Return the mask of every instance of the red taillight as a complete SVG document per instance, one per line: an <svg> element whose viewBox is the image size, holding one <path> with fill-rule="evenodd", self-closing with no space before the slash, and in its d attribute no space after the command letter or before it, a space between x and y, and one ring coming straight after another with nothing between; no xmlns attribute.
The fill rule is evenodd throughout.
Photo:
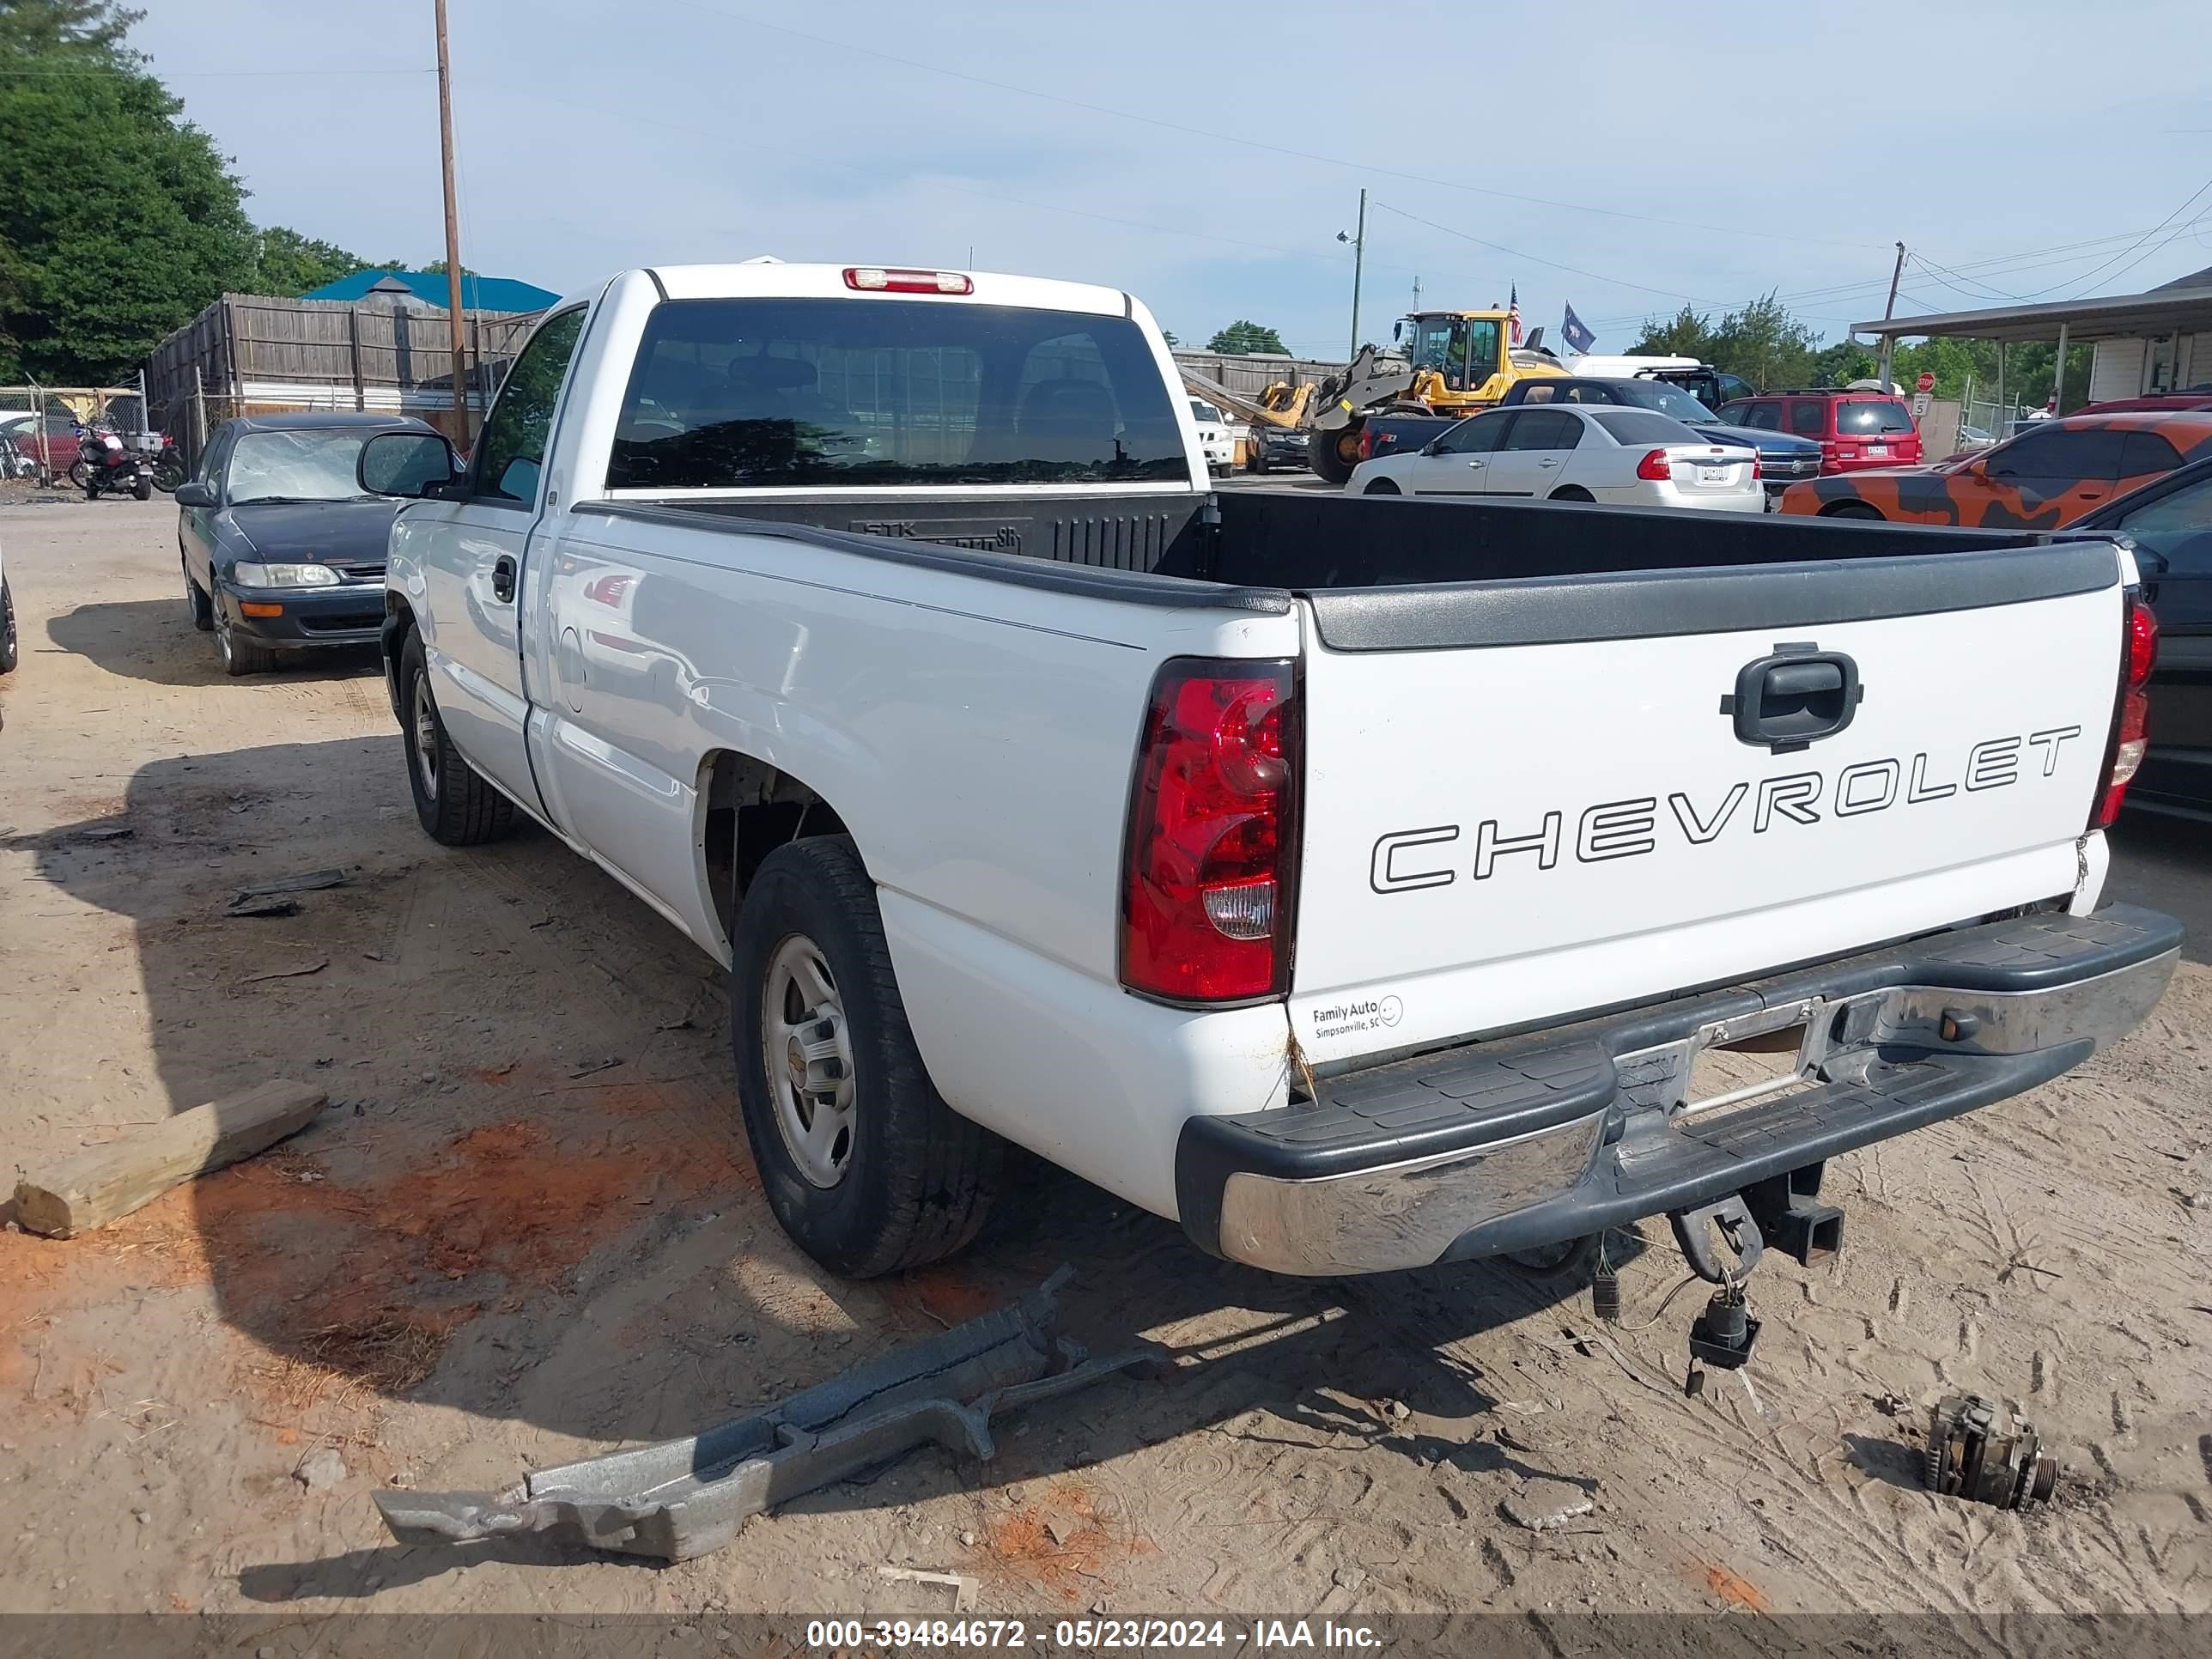
<svg viewBox="0 0 2212 1659"><path fill-rule="evenodd" d="M847 286L859 291L965 295L973 293L973 280L963 273L917 269L856 267L843 270L843 277Z"/></svg>
<svg viewBox="0 0 2212 1659"><path fill-rule="evenodd" d="M1235 1000L1283 994L1289 985L1291 882L1297 855L1297 729L1290 661L1236 662L1183 659L1166 663L1156 678L1137 760L1127 848L1121 963L1121 982L1132 990L1178 1001Z"/></svg>
<svg viewBox="0 0 2212 1659"><path fill-rule="evenodd" d="M1761 464L1759 459L1754 455L1751 468L1751 481L1759 483L1762 477Z"/></svg>
<svg viewBox="0 0 2212 1659"><path fill-rule="evenodd" d="M1362 461L1371 459L1373 448L1373 429L1363 426L1359 435L1358 449L1359 457Z"/></svg>
<svg viewBox="0 0 2212 1659"><path fill-rule="evenodd" d="M1661 482L1671 481L1673 475L1672 460L1665 449L1652 449L1644 456L1636 468L1636 477L1642 480Z"/></svg>
<svg viewBox="0 0 2212 1659"><path fill-rule="evenodd" d="M2128 786L2141 766L2147 748L2148 684L2156 663L2159 629L2154 613L2142 601L2139 588L2126 589L2123 671L2118 706L2108 750L2108 772L2091 828L2103 829L2112 824L2120 812Z"/></svg>

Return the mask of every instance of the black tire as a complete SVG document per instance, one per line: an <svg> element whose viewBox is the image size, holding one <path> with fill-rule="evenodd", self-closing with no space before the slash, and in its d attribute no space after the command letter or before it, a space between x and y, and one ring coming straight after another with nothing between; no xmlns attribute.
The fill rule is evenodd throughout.
<svg viewBox="0 0 2212 1659"><path fill-rule="evenodd" d="M154 484L150 475L142 475L135 481L132 490L133 498L143 502L150 500L154 493Z"/></svg>
<svg viewBox="0 0 2212 1659"><path fill-rule="evenodd" d="M1875 507L1863 501L1847 501L1825 507L1820 516L1826 518L1881 521L1885 516Z"/></svg>
<svg viewBox="0 0 2212 1659"><path fill-rule="evenodd" d="M1374 479L1366 486L1362 493L1368 495L1402 495L1402 489L1393 481L1386 477Z"/></svg>
<svg viewBox="0 0 2212 1659"><path fill-rule="evenodd" d="M1358 428L1350 427L1330 432L1314 432L1309 438L1309 465L1312 471L1327 482L1340 486L1348 480L1358 462Z"/></svg>
<svg viewBox="0 0 2212 1659"><path fill-rule="evenodd" d="M181 461L168 455L155 463L153 476L154 487L164 493L172 493L186 479L187 475Z"/></svg>
<svg viewBox="0 0 2212 1659"><path fill-rule="evenodd" d="M212 627L226 674L235 678L272 671L280 665L279 653L256 641L239 637L231 628L219 606L211 601Z"/></svg>
<svg viewBox="0 0 2212 1659"><path fill-rule="evenodd" d="M781 846L761 863L737 916L731 977L732 1029L740 1111L765 1194L784 1231L816 1261L843 1278L868 1278L938 1261L967 1245L983 1224L1000 1182L1006 1146L998 1137L952 1111L932 1085L911 1034L883 931L874 886L850 837L812 836ZM798 1095L785 1087L816 1075L811 1060L802 1067L797 1049L805 1032L849 1055L849 1105L811 1109L834 1112L828 1184L807 1176L782 1120ZM827 971L830 998L812 1006L789 1004L803 988L778 967L810 945ZM768 1000L781 994L777 1017L793 1025L778 1053L770 1053ZM825 1073L833 1084L848 1075L842 1069ZM794 1125L804 1139L811 1124Z"/></svg>
<svg viewBox="0 0 2212 1659"><path fill-rule="evenodd" d="M97 501L100 493L96 483L88 481L83 485L85 499L88 501Z"/></svg>
<svg viewBox="0 0 2212 1659"><path fill-rule="evenodd" d="M436 708L420 635L410 630L401 655L399 675L403 752L418 819L424 831L442 845L477 846L505 836L514 827L515 810L512 802L472 769L452 743Z"/></svg>
<svg viewBox="0 0 2212 1659"><path fill-rule="evenodd" d="M17 666L20 652L18 627L11 592L4 575L0 575L0 673L12 672Z"/></svg>
<svg viewBox="0 0 2212 1659"><path fill-rule="evenodd" d="M188 566L183 566L183 556L180 549L180 564L183 568L188 615L195 630L210 633L215 626L213 605L207 593L191 575Z"/></svg>
<svg viewBox="0 0 2212 1659"><path fill-rule="evenodd" d="M76 487L89 489L91 482L91 471L88 462L80 459L72 464L67 473L68 481Z"/></svg>
<svg viewBox="0 0 2212 1659"><path fill-rule="evenodd" d="M1595 498L1589 491L1581 487L1568 485L1553 491L1549 498L1553 501L1592 502Z"/></svg>

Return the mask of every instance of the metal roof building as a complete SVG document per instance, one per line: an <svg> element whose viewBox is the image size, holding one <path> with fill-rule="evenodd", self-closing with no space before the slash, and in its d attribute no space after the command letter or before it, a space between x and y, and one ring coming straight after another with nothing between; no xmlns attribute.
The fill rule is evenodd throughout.
<svg viewBox="0 0 2212 1659"><path fill-rule="evenodd" d="M1852 333L1881 339L1956 337L2000 342L2056 341L2063 357L2068 343L2094 343L2096 348L2087 397L2094 403L2212 382L2212 266L2139 293L1868 320L1853 325Z"/></svg>
<svg viewBox="0 0 2212 1659"><path fill-rule="evenodd" d="M311 291L301 297L312 301L358 301L372 295L389 295L402 289L419 301L444 310L449 299L449 279L445 272L368 270L356 272ZM492 313L531 313L543 310L556 302L561 295L521 280L465 274L461 279L464 310Z"/></svg>

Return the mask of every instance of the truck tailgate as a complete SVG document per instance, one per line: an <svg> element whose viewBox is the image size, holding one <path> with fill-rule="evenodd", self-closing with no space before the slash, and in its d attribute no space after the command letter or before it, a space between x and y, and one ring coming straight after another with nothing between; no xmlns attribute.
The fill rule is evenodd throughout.
<svg viewBox="0 0 2212 1659"><path fill-rule="evenodd" d="M1304 689L1307 779L1291 1014L1312 1063L1555 1019L1861 947L2075 890L2115 705L2124 617L2120 560L2109 544L2085 542L1991 552L1322 593L1310 596ZM1790 734L1834 720L1850 677L1860 689L1844 726L1807 740Z"/></svg>

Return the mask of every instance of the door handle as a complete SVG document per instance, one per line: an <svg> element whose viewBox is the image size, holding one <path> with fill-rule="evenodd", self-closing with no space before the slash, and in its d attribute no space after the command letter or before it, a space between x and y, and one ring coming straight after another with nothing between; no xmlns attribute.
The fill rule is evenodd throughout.
<svg viewBox="0 0 2212 1659"><path fill-rule="evenodd" d="M1547 469L1555 468L1562 463L1555 459L1546 459L1539 462L1538 465L1541 468Z"/></svg>
<svg viewBox="0 0 2212 1659"><path fill-rule="evenodd" d="M1486 463L1480 459L1472 459L1466 463L1467 466L1472 469L1479 469L1484 467Z"/></svg>
<svg viewBox="0 0 2212 1659"><path fill-rule="evenodd" d="M492 590L495 599L502 603L512 602L515 597L517 566L514 556L502 555L495 560L492 571Z"/></svg>
<svg viewBox="0 0 2212 1659"><path fill-rule="evenodd" d="M1821 652L1811 643L1778 644L1773 654L1747 663L1739 671L1734 693L1720 698L1720 713L1732 717L1738 741L1779 754L1804 749L1812 742L1842 731L1851 723L1865 692L1854 659L1844 653Z"/></svg>

